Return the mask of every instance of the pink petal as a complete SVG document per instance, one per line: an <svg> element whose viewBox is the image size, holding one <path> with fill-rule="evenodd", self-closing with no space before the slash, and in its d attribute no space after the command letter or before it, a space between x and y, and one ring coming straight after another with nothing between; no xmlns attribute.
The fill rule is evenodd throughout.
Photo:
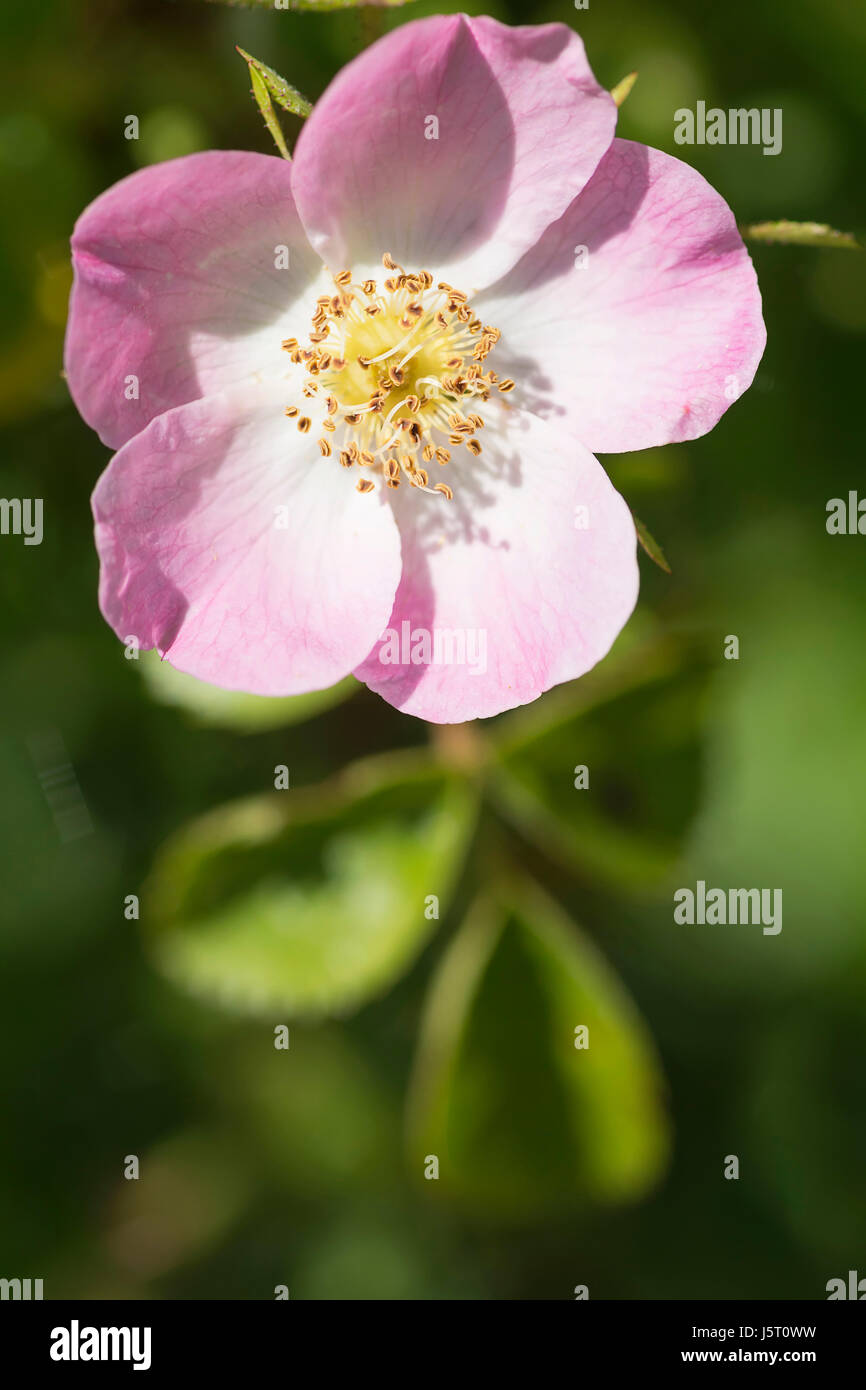
<svg viewBox="0 0 866 1390"><path fill-rule="evenodd" d="M727 204L693 168L657 150L617 138L585 190L512 271L476 301L477 312L503 331L493 365L519 383L513 400L573 429L588 447L599 452L635 450L705 434L753 380L766 340L756 274ZM586 248L586 269L578 269L582 248Z"/></svg>
<svg viewBox="0 0 866 1390"><path fill-rule="evenodd" d="M308 244L296 212L291 189L291 165L283 159L251 153L214 151L158 164L131 175L104 193L82 213L72 237L74 276L64 363L71 392L82 415L112 448L127 442L161 411L285 368L281 339L307 329L321 263ZM289 247L289 269L276 269L278 246ZM138 378L138 399L127 399L137 388L126 379Z"/></svg>
<svg viewBox="0 0 866 1390"><path fill-rule="evenodd" d="M391 32L343 69L318 101L299 138L295 156L294 188L299 210L312 243L332 269L374 270L386 250L407 268L445 274L464 292L489 283L504 273L566 207L586 183L613 138L616 106L592 75L581 40L563 24L510 28L490 19L457 15L418 20ZM430 118L438 119L438 139L427 138Z"/></svg>
<svg viewBox="0 0 866 1390"><path fill-rule="evenodd" d="M598 463L579 443L530 414L501 408L501 420L487 408L488 425L482 434L484 452L478 460L443 470L456 492L451 502L401 487L394 502L403 540L403 574L387 629L355 674L399 709L434 722L458 722L491 715L532 700L553 685L582 675L604 656L633 609L638 589L635 528L628 508ZM419 659L411 660L413 634ZM424 662L424 631L430 646Z"/></svg>
<svg viewBox="0 0 866 1390"><path fill-rule="evenodd" d="M272 385L226 393L179 407L160 416L116 455L98 483L93 498L97 544L101 558L100 607L120 638L137 637L142 649L159 648L177 668L218 686L265 695L288 695L328 686L353 670L387 620L400 574L400 540L391 510L378 495L361 496L335 457L322 458L315 431L303 436L283 413L288 391Z"/></svg>

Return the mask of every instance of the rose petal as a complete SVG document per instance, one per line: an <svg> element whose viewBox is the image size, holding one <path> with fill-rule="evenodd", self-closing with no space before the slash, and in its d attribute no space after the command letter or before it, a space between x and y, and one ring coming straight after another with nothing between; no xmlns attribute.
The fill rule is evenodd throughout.
<svg viewBox="0 0 866 1390"><path fill-rule="evenodd" d="M587 181L613 138L617 107L593 77L581 40L563 24L510 28L490 19L457 15L419 20L391 32L342 70L316 104L296 147L294 186L298 207L313 245L333 269L348 267L375 274L386 250L408 269L431 269L467 292L502 275L566 207Z"/></svg>
<svg viewBox="0 0 866 1390"><path fill-rule="evenodd" d="M638 589L635 529L631 514L596 460L579 443L528 413L501 409L500 420L488 408L482 457L447 473L456 493L451 503L402 486L393 500L403 543L403 574L387 629L355 675L400 709L433 722L457 722L487 716L532 700L553 685L582 675L604 656L633 609ZM412 660L413 633L419 659Z"/></svg>
<svg viewBox="0 0 866 1390"><path fill-rule="evenodd" d="M143 650L156 646L179 669L218 686L265 695L289 695L329 686L356 667L387 620L400 574L400 540L390 508L378 495L360 496L353 477L332 457L321 457L315 431L305 435L283 413L287 390L271 385L226 393L179 407L158 417L116 455L97 484L93 500L98 550L101 556L100 605L107 620L121 639L137 638Z"/></svg>
<svg viewBox="0 0 866 1390"><path fill-rule="evenodd" d="M291 165L283 159L253 153L213 151L148 167L113 186L83 212L72 239L75 273L65 351L65 369L71 392L82 415L112 448L127 442L161 411L284 369L286 360L279 347L283 337L306 333L323 266L309 245L295 209L291 188ZM277 268L280 247L288 247L289 268Z"/></svg>
<svg viewBox="0 0 866 1390"><path fill-rule="evenodd" d="M521 404L574 430L588 447L598 452L635 450L705 434L753 380L766 340L756 274L727 204L693 168L652 148L617 139L582 194L506 277L478 298L476 311L503 332L495 356L495 369L516 379Z"/></svg>

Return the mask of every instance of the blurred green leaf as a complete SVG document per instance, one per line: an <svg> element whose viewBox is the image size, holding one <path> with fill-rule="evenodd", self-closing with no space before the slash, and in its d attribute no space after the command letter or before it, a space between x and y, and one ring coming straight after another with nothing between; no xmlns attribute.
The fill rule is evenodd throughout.
<svg viewBox="0 0 866 1390"><path fill-rule="evenodd" d="M587 939L535 885L510 880L497 886L497 899L481 899L452 943L430 994L410 1100L409 1126L412 1163L420 1173L428 1156L438 1156L440 1190L501 1214L520 1217L583 1202L617 1202L639 1197L661 1174L669 1148L660 1069L644 1026L625 990ZM576 1028L586 1027L587 1047L576 1046Z"/></svg>
<svg viewBox="0 0 866 1390"><path fill-rule="evenodd" d="M698 935L693 947L677 946L677 969L711 970L717 991L724 981L759 992L762 997L797 980L810 983L866 960L863 926L866 874L862 829L866 823L866 782L858 772L866 763L866 727L863 692L866 687L866 644L862 638L866 593L862 562L852 566L849 554L863 538L827 535L823 505L817 524L801 525L782 517L761 519L732 538L722 560L729 582L719 617L718 653L726 631L739 634L739 660L718 659L707 701L704 800L677 883L692 886L699 877L710 885L779 888L784 894L783 928L770 937L753 928L684 929Z"/></svg>
<svg viewBox="0 0 866 1390"><path fill-rule="evenodd" d="M551 693L531 709L508 717L493 732L500 757L488 784L496 806L520 833L572 873L577 869L621 892L645 894L647 887L662 881L676 857L697 809L700 784L699 720L703 674L695 669L680 670L684 655L673 639L652 639L604 662L579 682Z"/></svg>
<svg viewBox="0 0 866 1390"><path fill-rule="evenodd" d="M224 728L243 733L252 733L292 725L313 717L349 698L359 687L352 676L325 690L289 697L268 697L221 689L179 671L153 650L140 654L139 666L150 694L161 703L178 707L192 715L196 723L206 726Z"/></svg>
<svg viewBox="0 0 866 1390"><path fill-rule="evenodd" d="M226 4L236 7L282 11L302 11L325 12L355 8L396 8L412 2L412 0L209 0L210 3Z"/></svg>
<svg viewBox="0 0 866 1390"><path fill-rule="evenodd" d="M274 1036L267 1024L255 1023L242 1030L235 1019L225 1047L208 1060L213 1063L213 1091L233 1130L246 1135L257 1165L265 1167L279 1185L309 1197L335 1192L345 1195L348 1186L388 1192L399 1178L399 1109L379 1077L344 1031L336 1026L291 1027L289 1049L281 1050L274 1047Z"/></svg>
<svg viewBox="0 0 866 1390"><path fill-rule="evenodd" d="M184 829L160 854L143 910L156 960L169 978L198 995L248 1013L280 1009L288 1016L341 1012L357 1006L387 987L408 967L436 925L426 914L428 897L435 894L442 910L458 874L475 818L475 795L468 783L407 754L355 765L335 783L322 789L287 791L226 806Z"/></svg>
<svg viewBox="0 0 866 1390"><path fill-rule="evenodd" d="M641 520L633 514L638 540L645 553L666 573L671 574L671 569L661 547Z"/></svg>
<svg viewBox="0 0 866 1390"><path fill-rule="evenodd" d="M250 1195L248 1176L216 1132L189 1129L170 1137L142 1155L138 1180L119 1179L109 1204L109 1222L103 1238L104 1248L119 1268L144 1278L158 1278L213 1248L227 1234L243 1212Z"/></svg>
<svg viewBox="0 0 866 1390"><path fill-rule="evenodd" d="M335 1218L308 1248L297 1264L293 1279L292 1293L305 1303L342 1301L429 1302L443 1298L443 1293L431 1265L429 1231L419 1229L414 1218L393 1203L383 1211L363 1202L350 1203L344 1199L336 1209Z"/></svg>
<svg viewBox="0 0 866 1390"><path fill-rule="evenodd" d="M618 107L621 107L629 95L637 80L638 76L638 71L632 71L623 78L611 90L610 94Z"/></svg>
<svg viewBox="0 0 866 1390"><path fill-rule="evenodd" d="M751 1084L745 1094L742 1118L754 1132L749 1146L756 1159L756 1178L767 1195L768 1203L782 1212L787 1224L804 1247L819 1253L829 1275L847 1274L852 1232L866 1231L866 1190L862 1181L866 1160L866 1077L862 1062L863 1026L861 993L856 988L846 995L838 987L808 1013L797 1007L752 1048ZM815 1291L821 1297L824 1280Z"/></svg>
<svg viewBox="0 0 866 1390"><path fill-rule="evenodd" d="M739 229L744 239L756 242L849 249L863 249L853 234L835 230L825 224L779 220L743 226Z"/></svg>

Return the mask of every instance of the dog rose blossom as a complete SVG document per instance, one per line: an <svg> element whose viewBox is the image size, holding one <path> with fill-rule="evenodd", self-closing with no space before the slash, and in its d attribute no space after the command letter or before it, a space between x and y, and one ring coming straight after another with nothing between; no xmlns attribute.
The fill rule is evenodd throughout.
<svg viewBox="0 0 866 1390"><path fill-rule="evenodd" d="M667 154L614 137L617 106L595 80L578 37L562 24L516 28L460 15L410 22L376 43L342 71L314 106L291 161L252 153L213 151L146 168L108 190L83 213L73 235L74 274L65 369L77 408L115 454L94 492L102 612L119 637L158 649L177 668L221 687L284 696L329 686L351 671L400 710L439 723L493 715L587 671L604 656L634 607L638 585L634 520L593 455L692 439L708 431L751 381L766 341L756 277L728 206L698 173Z"/></svg>

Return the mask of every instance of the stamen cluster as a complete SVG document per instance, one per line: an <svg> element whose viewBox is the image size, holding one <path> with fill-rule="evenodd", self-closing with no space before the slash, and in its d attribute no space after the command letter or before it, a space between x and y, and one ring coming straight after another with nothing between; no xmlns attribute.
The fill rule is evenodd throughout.
<svg viewBox="0 0 866 1390"><path fill-rule="evenodd" d="M311 402L308 414L293 405L284 412L306 433L319 416L319 448L325 457L336 453L341 466L363 470L356 485L359 492L373 492L379 480L394 490L402 483L451 499L454 490L444 481L430 485L429 464L448 465L454 448L464 447L476 458L483 450L476 433L485 426L482 416L469 406L487 401L494 390L507 395L516 385L482 366L501 334L473 315L467 295L444 282L436 284L428 271L408 273L386 253L382 265L390 273L380 289L373 278L356 284L349 269L334 275L335 294L321 296L317 301L307 348L291 337L281 344L294 362L307 368L302 394Z"/></svg>

